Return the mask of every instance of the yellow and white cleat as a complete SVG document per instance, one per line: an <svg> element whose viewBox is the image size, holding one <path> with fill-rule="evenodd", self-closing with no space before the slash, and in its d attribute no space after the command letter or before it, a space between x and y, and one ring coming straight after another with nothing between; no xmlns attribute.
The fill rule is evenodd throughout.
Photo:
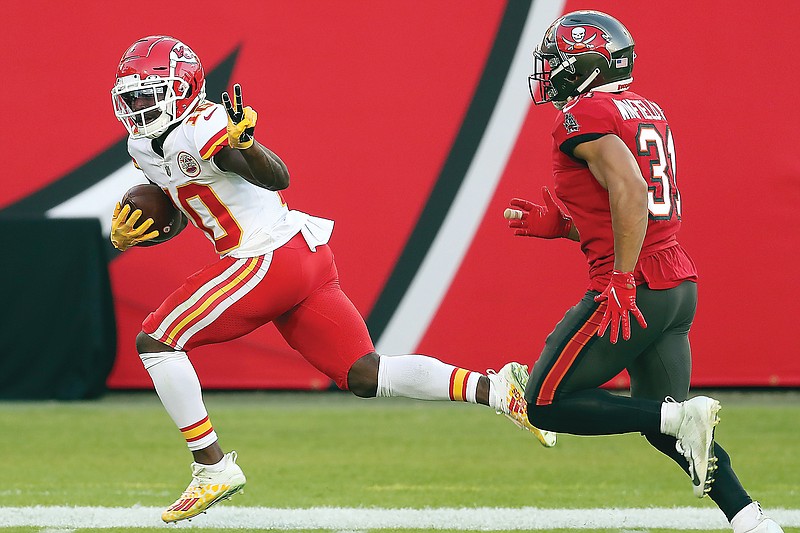
<svg viewBox="0 0 800 533"><path fill-rule="evenodd" d="M515 362L511 362L502 367L499 372L488 370L487 375L500 401L500 405L496 408L497 414L503 414L517 426L533 433L542 445L549 448L555 446L558 435L554 432L539 429L533 426L528 419L527 412L527 403L524 397L524 391L529 377L527 367Z"/></svg>
<svg viewBox="0 0 800 533"><path fill-rule="evenodd" d="M237 454L233 450L222 459L226 462L224 469L218 472L211 472L204 464L192 463L192 481L177 501L162 513L162 521L169 523L192 518L204 512L213 505L221 501L225 500L242 491L246 483L246 479L241 469L236 463Z"/></svg>

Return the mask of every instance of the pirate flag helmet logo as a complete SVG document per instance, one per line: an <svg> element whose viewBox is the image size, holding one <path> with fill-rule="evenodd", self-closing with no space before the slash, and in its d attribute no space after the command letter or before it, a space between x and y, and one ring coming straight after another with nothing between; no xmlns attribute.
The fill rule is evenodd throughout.
<svg viewBox="0 0 800 533"><path fill-rule="evenodd" d="M603 29L589 25L568 26L568 25L561 24L556 27L556 42L558 50L565 56L588 53L597 53L603 56L610 65L611 60L611 56L608 50L609 39L608 35L604 33Z"/></svg>
<svg viewBox="0 0 800 533"><path fill-rule="evenodd" d="M588 10L569 13L556 20L547 30L542 41L534 51L534 72L529 78L531 96L536 104L550 101L559 104L574 96L593 90L619 91L627 88L632 81L632 72L634 60L634 40L623 24L611 16L601 12Z"/></svg>

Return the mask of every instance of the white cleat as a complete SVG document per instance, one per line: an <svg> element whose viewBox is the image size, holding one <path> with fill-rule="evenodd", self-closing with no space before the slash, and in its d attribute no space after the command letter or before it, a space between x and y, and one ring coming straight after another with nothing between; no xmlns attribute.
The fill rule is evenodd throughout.
<svg viewBox="0 0 800 533"><path fill-rule="evenodd" d="M233 451L225 455L226 466L221 472L209 472L205 465L197 463L192 463L192 481L177 501L162 513L162 521L169 523L192 518L204 512L213 505L221 501L225 500L242 491L246 483L246 479L241 469L236 463L237 453Z"/></svg>
<svg viewBox="0 0 800 533"><path fill-rule="evenodd" d="M743 509L733 518L732 523L735 533L740 530L743 533L784 533L782 528L773 520L764 514L758 502L754 501ZM757 521L756 526L746 530L742 530L741 525L741 520L753 521Z"/></svg>
<svg viewBox="0 0 800 533"><path fill-rule="evenodd" d="M704 497L711 489L717 467L717 459L714 453L714 435L715 427L720 421L717 413L721 408L719 401L703 396L699 396L680 403L682 419L678 428L676 448L688 460L688 472L692 480L694 495L699 498Z"/></svg>
<svg viewBox="0 0 800 533"><path fill-rule="evenodd" d="M549 448L555 446L557 438L555 432L541 430L533 426L528 419L527 412L527 404L524 398L524 391L529 377L527 367L515 362L511 362L502 367L498 373L493 370L487 370L487 375L501 403L497 408L497 414L503 414L517 426L533 433L542 445Z"/></svg>
<svg viewBox="0 0 800 533"><path fill-rule="evenodd" d="M784 533L784 530L773 520L769 518L764 518L756 527L752 529L747 531L746 533Z"/></svg>

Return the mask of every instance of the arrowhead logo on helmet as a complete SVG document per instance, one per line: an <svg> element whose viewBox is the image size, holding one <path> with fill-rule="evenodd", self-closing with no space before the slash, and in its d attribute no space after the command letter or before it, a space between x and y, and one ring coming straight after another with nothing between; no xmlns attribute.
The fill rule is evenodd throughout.
<svg viewBox="0 0 800 533"><path fill-rule="evenodd" d="M610 42L610 37L600 28L585 24L577 26L569 26L562 23L556 28L556 43L559 51L567 55L577 55L589 53L596 53L602 55L606 60L610 67L611 61L611 54L607 47Z"/></svg>
<svg viewBox="0 0 800 533"><path fill-rule="evenodd" d="M182 43L178 43L172 48L170 60L175 61L181 61L194 64L199 63L197 56L189 47Z"/></svg>

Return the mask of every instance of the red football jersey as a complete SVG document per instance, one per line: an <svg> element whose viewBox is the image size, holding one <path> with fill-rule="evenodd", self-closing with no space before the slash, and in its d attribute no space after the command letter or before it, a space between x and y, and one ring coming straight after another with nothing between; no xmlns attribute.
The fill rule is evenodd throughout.
<svg viewBox="0 0 800 533"><path fill-rule="evenodd" d="M553 167L556 195L566 206L580 234L581 246L589 264L590 289L601 291L607 286L614 263L614 244L608 193L591 174L586 163L571 156L573 150L579 143L593 140L607 134L617 135L631 150L648 185L648 227L634 275L638 284L647 283L653 290L673 287L686 280L697 280L695 264L678 242L676 236L681 224L681 198L675 180L675 148L671 130L660 106L630 91L618 93L589 92L570 102L558 115L553 130Z"/></svg>

